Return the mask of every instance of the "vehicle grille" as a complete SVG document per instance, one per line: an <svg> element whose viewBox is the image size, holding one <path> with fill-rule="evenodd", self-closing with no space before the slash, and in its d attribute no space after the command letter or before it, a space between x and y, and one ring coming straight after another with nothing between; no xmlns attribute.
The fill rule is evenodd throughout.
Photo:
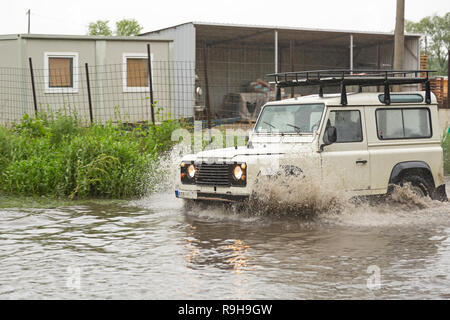
<svg viewBox="0 0 450 320"><path fill-rule="evenodd" d="M198 170L195 177L196 181L196 184L201 185L226 186L231 186L230 175L230 164L214 164L202 163L196 166Z"/></svg>

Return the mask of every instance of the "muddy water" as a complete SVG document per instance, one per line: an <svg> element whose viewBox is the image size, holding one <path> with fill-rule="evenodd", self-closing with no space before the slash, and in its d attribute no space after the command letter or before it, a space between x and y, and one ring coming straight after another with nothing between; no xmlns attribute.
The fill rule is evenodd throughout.
<svg viewBox="0 0 450 320"><path fill-rule="evenodd" d="M234 211L230 207L212 206L186 206L170 192L162 192L141 200L124 203L88 203L44 209L22 208L0 209L0 299L260 299L407 299L450 298L450 205L432 201L414 200L406 193L399 193L397 199L387 199L375 204L352 203L337 211L329 210L315 215L285 214L281 211L264 212Z"/></svg>

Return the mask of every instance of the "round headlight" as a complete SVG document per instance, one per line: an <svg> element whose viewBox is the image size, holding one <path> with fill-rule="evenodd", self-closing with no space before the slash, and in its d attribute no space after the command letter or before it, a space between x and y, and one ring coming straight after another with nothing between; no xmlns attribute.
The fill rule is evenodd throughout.
<svg viewBox="0 0 450 320"><path fill-rule="evenodd" d="M187 169L187 171L189 178L193 178L195 176L196 170L194 165L192 164L190 164Z"/></svg>
<svg viewBox="0 0 450 320"><path fill-rule="evenodd" d="M235 178L235 179L240 180L243 174L243 171L241 167L239 166L235 166L234 171L233 169L233 174Z"/></svg>

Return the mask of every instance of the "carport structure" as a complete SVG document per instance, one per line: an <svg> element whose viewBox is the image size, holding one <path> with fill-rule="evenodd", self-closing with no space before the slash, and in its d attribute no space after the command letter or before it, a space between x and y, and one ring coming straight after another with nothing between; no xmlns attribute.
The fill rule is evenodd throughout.
<svg viewBox="0 0 450 320"><path fill-rule="evenodd" d="M279 72L345 68L354 70L363 69L392 69L394 52L394 33L330 30L269 26L230 24L195 22L190 22L143 34L147 36L173 38L173 56L175 61L194 61L195 69L190 76L194 77L198 74L203 90L209 92L209 102L213 114L219 115L236 113L235 107L229 105L230 96L248 92L250 83L258 79L267 80L267 74ZM419 43L421 35L413 34L405 34L404 69L419 69L420 63ZM293 91L285 92L285 96L310 93L298 88ZM182 91L191 90L193 95L193 84ZM183 108L193 108L189 105L183 105ZM176 88L177 81L173 80ZM204 81L207 74L207 83Z"/></svg>

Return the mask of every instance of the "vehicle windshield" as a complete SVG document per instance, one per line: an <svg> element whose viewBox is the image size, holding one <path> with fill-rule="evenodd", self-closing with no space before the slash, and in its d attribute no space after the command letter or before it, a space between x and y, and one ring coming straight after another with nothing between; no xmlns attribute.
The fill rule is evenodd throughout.
<svg viewBox="0 0 450 320"><path fill-rule="evenodd" d="M282 133L305 134L309 134L318 129L324 109L324 104L298 104L296 105L271 105L264 107L261 115L255 127L255 133Z"/></svg>

